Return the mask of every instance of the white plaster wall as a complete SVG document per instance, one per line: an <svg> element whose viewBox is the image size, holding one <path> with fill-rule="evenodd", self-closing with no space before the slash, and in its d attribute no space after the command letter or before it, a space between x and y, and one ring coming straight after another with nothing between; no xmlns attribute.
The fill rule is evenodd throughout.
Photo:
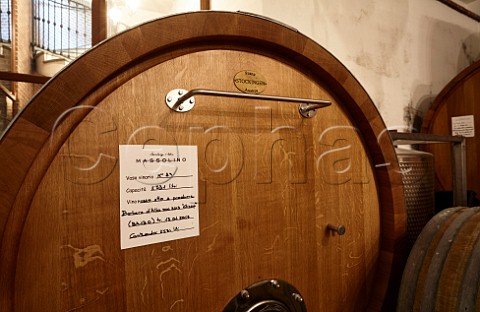
<svg viewBox="0 0 480 312"><path fill-rule="evenodd" d="M402 131L419 130L421 119L434 98L449 81L462 70L480 57L480 24L435 0L259 0L211 0L211 10L243 11L263 15L292 26L324 47L342 62L352 73L366 90L379 110L385 122L390 129L398 129ZM144 3L134 17L130 16L126 23L130 27L147 20L175 13L198 9L198 1L188 0L179 1L169 0L139 0ZM153 8L160 8L156 13L149 12Z"/></svg>
<svg viewBox="0 0 480 312"><path fill-rule="evenodd" d="M47 52L40 52L35 54L35 66L37 74L43 75L48 77L52 77L67 65L71 62L63 58L57 57Z"/></svg>
<svg viewBox="0 0 480 312"><path fill-rule="evenodd" d="M418 129L420 125L419 120L415 121L416 116L422 118L434 98L449 81L462 70L480 57L480 28L479 23L461 14L434 0L290 0L236 1L212 0L211 10L247 11L267 16L297 28L302 33L313 39L329 51L347 67L366 90L379 110L385 122L390 129L409 130L413 127Z"/></svg>
<svg viewBox="0 0 480 312"><path fill-rule="evenodd" d="M108 24L108 36L112 36L147 21L167 16L173 14L195 11L200 10L200 0L138 0L139 7L133 11L129 9L127 5L118 5L118 3L125 3L132 0L107 0L107 11L114 7L120 8L121 16L119 21L113 21L109 15Z"/></svg>

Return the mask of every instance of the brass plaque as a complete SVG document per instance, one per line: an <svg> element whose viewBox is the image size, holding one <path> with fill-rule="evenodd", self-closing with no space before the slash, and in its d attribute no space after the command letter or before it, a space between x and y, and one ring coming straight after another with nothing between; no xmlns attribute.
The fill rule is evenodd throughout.
<svg viewBox="0 0 480 312"><path fill-rule="evenodd" d="M252 94L257 94L262 93L265 89L267 85L266 79L261 74L251 71L245 70L236 74L233 80L236 88L242 92Z"/></svg>

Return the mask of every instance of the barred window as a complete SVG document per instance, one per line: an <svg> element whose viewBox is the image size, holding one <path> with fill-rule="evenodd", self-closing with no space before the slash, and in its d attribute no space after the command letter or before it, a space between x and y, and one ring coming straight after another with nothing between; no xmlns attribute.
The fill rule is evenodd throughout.
<svg viewBox="0 0 480 312"><path fill-rule="evenodd" d="M91 5L91 1L76 0L78 1L64 0L33 0L33 45L38 48L62 55L73 59L92 46L91 26L92 22Z"/></svg>
<svg viewBox="0 0 480 312"><path fill-rule="evenodd" d="M11 0L0 0L0 30L1 42L8 43L12 42L11 41Z"/></svg>

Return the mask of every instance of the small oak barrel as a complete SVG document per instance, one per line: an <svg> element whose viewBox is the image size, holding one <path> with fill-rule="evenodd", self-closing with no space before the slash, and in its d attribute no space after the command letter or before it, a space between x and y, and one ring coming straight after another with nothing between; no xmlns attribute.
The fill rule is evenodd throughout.
<svg viewBox="0 0 480 312"><path fill-rule="evenodd" d="M232 299L269 301L275 287L276 306L299 306L310 311L376 311L390 307L398 290L401 268L406 257L402 244L405 237L405 210L401 178L394 148L381 116L362 86L340 62L319 45L296 30L274 21L249 14L211 11L174 15L141 25L99 44L51 79L21 112L0 142L0 311L221 311ZM120 153L126 145L128 150L173 147L197 151L188 153L190 167L198 164L198 195L159 195L193 189L157 179L168 176L175 179L197 177L195 169L177 176L176 171L157 172L154 177L144 173L148 166L131 175L122 175L124 159L136 166L162 161L162 153L153 151L150 158L136 158ZM174 104L182 90L203 89L180 107ZM332 103L312 111L302 109L311 98ZM188 220L198 220L198 225L187 227L157 225ZM180 231L198 231L198 236L170 237ZM145 184L123 190L125 182L143 180ZM165 207L163 201L191 199L189 202ZM130 218L127 229L133 231L124 241L122 223ZM192 208L199 214L173 215L175 211ZM172 238L151 244L149 239L157 236ZM173 152L171 162L184 161ZM160 181L145 187L149 178ZM121 248L134 240L143 243Z"/></svg>
<svg viewBox="0 0 480 312"><path fill-rule="evenodd" d="M410 254L403 275L398 300L398 311L480 311L480 207L469 208L465 207L456 207L444 210L433 217L420 234Z"/></svg>

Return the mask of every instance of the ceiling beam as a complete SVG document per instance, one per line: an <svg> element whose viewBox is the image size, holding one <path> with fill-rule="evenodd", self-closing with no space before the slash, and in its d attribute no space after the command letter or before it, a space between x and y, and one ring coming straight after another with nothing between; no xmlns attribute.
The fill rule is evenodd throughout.
<svg viewBox="0 0 480 312"><path fill-rule="evenodd" d="M4 71L0 71L0 80L12 81L21 82L27 82L32 83L43 84L47 82L51 77L44 76L38 75L25 74L10 72Z"/></svg>
<svg viewBox="0 0 480 312"><path fill-rule="evenodd" d="M91 4L92 6L92 47L107 38L107 21L106 4L106 0L92 0Z"/></svg>
<svg viewBox="0 0 480 312"><path fill-rule="evenodd" d="M210 0L200 0L200 9L203 10L210 10Z"/></svg>

